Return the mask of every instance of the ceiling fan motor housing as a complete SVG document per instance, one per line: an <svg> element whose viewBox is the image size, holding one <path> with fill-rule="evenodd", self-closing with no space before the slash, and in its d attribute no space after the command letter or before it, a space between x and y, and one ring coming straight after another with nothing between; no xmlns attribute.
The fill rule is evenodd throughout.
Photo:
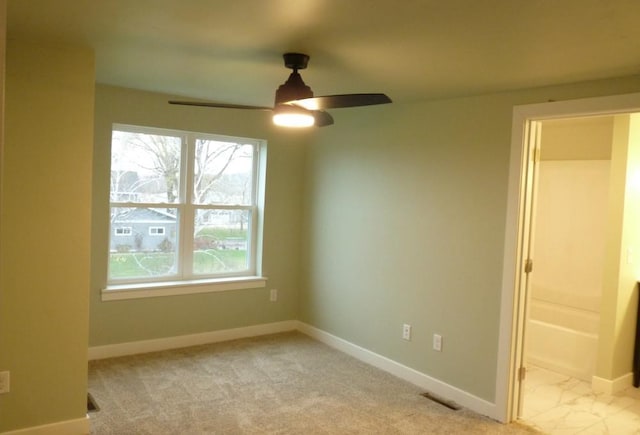
<svg viewBox="0 0 640 435"><path fill-rule="evenodd" d="M310 87L305 84L297 70L294 70L290 75L286 82L283 84L276 90L275 101L275 106L291 101L308 98L312 98L314 95Z"/></svg>
<svg viewBox="0 0 640 435"><path fill-rule="evenodd" d="M285 67L293 70L297 70L306 69L308 65L308 62L310 58L308 55L301 53L294 53L291 52L283 54L283 56Z"/></svg>

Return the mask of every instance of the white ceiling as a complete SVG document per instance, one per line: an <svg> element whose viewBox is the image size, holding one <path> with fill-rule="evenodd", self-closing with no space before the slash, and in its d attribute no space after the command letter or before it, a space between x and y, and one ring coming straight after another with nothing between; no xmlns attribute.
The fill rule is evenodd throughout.
<svg viewBox="0 0 640 435"><path fill-rule="evenodd" d="M96 51L97 82L230 103L272 105L275 88L285 81L289 71L284 68L281 55L289 50L310 54L310 67L301 74L317 95L364 92L384 92L396 101L413 101L640 74L640 0L149 0L8 0L8 38L89 45Z"/></svg>

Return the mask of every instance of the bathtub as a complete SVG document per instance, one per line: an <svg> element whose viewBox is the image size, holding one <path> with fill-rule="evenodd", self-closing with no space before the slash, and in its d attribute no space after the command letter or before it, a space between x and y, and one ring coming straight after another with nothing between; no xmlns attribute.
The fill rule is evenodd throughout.
<svg viewBox="0 0 640 435"><path fill-rule="evenodd" d="M594 374L597 354L599 321L599 313L537 299L532 298L530 302L530 309L526 327L526 350L525 357L527 363L590 382Z"/></svg>

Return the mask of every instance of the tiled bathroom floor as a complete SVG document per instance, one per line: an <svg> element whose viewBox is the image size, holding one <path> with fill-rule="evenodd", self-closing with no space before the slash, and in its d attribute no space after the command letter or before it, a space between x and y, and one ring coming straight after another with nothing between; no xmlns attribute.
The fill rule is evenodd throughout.
<svg viewBox="0 0 640 435"><path fill-rule="evenodd" d="M640 435L640 390L632 387L614 395L592 393L590 383L555 373L541 368L529 366L527 370L527 378L525 384L525 396L522 422L547 434L613 434L617 435L636 434Z"/></svg>

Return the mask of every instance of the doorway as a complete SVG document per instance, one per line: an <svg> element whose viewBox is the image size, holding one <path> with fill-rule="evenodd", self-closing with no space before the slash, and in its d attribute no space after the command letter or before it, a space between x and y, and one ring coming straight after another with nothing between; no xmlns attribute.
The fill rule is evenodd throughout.
<svg viewBox="0 0 640 435"><path fill-rule="evenodd" d="M590 382L595 373L598 340L608 218L608 200L613 132L616 118L612 115L542 121L540 148L537 161L538 169L534 189L533 218L531 224L533 269L530 275L529 299L525 331L525 363Z"/></svg>
<svg viewBox="0 0 640 435"><path fill-rule="evenodd" d="M521 415L524 396L523 386L525 361L525 333L529 299L528 289L530 285L528 274L529 262L533 246L528 236L533 216L533 190L537 168L533 164L539 143L541 122L554 119L612 115L640 111L640 94L627 95L520 106L514 108L507 220L505 239L505 250L499 349L498 374L496 388L496 403L498 418L505 422L514 421ZM607 336L600 340L599 353L609 350L602 343L613 343L615 337ZM604 365L610 364L605 359Z"/></svg>
<svg viewBox="0 0 640 435"><path fill-rule="evenodd" d="M554 410L575 395L591 392L591 381L596 372L601 303L607 234L611 156L615 116L606 115L541 121L539 149L535 163L537 167L533 190L533 203L530 229L532 268L529 278L524 333L524 365L527 371L523 396L523 405L520 417L525 421L546 429L548 419L554 420Z"/></svg>

